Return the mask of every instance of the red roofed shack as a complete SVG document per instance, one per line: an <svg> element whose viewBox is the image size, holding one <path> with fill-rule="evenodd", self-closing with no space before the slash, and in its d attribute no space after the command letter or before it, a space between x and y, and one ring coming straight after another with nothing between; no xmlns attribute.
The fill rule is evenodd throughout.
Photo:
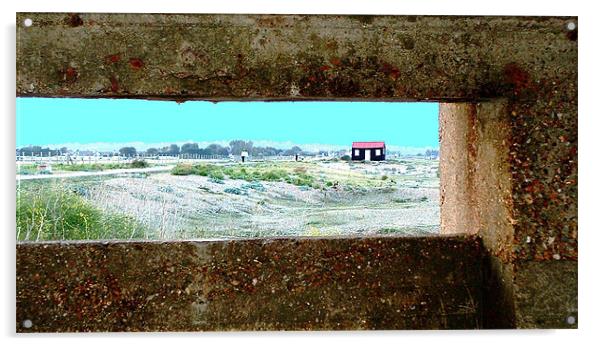
<svg viewBox="0 0 602 346"><path fill-rule="evenodd" d="M363 161L361 160L370 161L381 161L385 160L386 147L384 142L353 142L352 147L352 160L357 161Z"/></svg>

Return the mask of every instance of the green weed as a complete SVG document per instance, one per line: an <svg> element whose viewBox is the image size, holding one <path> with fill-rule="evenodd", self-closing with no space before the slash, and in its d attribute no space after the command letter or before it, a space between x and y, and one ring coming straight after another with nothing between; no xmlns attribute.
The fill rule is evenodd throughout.
<svg viewBox="0 0 602 346"><path fill-rule="evenodd" d="M27 188L22 188L18 191L16 215L17 227L17 239L21 241L66 240L97 239L121 239L144 238L145 229L131 217L112 213L104 213L92 205L77 193L66 188L61 184L50 183L50 184L37 184Z"/></svg>
<svg viewBox="0 0 602 346"><path fill-rule="evenodd" d="M261 181L284 182L299 186L306 186L315 187L317 186L315 178L311 175L300 169L280 168L273 168L269 166L248 167L248 168L236 166L230 167L221 166L209 164L197 164L193 165L187 164L179 164L170 171L174 175L194 175L207 176L214 179L223 179L227 177L231 179L243 180L251 182Z"/></svg>

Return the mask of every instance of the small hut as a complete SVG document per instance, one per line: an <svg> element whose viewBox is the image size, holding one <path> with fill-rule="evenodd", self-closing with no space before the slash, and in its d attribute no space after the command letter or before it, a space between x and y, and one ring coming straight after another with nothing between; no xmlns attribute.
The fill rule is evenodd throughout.
<svg viewBox="0 0 602 346"><path fill-rule="evenodd" d="M355 161L384 161L385 159L386 149L385 142L353 142L352 147L352 153L351 158Z"/></svg>
<svg viewBox="0 0 602 346"><path fill-rule="evenodd" d="M241 161L244 163L247 158L248 158L249 154L247 151L242 151L241 154Z"/></svg>

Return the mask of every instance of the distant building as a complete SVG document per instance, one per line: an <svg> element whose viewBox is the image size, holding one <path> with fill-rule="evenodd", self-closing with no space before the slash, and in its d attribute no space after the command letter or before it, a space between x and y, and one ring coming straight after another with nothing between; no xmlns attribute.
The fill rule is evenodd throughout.
<svg viewBox="0 0 602 346"><path fill-rule="evenodd" d="M118 156L118 153L117 153L110 151L106 151L102 152L99 152L96 154L102 157L107 157Z"/></svg>
<svg viewBox="0 0 602 346"><path fill-rule="evenodd" d="M381 161L385 160L386 147L384 142L353 142L352 147L352 153L351 158L355 161Z"/></svg>
<svg viewBox="0 0 602 346"><path fill-rule="evenodd" d="M76 153L77 156L95 156L96 154L96 152L95 151L87 150L77 150Z"/></svg>
<svg viewBox="0 0 602 346"><path fill-rule="evenodd" d="M37 167L39 175L40 174L52 174L52 166L49 164L41 164Z"/></svg>

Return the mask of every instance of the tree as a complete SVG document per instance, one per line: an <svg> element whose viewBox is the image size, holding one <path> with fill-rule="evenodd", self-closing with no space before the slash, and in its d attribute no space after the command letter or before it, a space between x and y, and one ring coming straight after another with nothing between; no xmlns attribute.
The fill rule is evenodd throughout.
<svg viewBox="0 0 602 346"><path fill-rule="evenodd" d="M221 145L217 144L211 144L204 150L205 154L210 155L228 155L228 148L222 147Z"/></svg>
<svg viewBox="0 0 602 346"><path fill-rule="evenodd" d="M183 154L199 154L199 147L197 143L185 143L187 144L183 144L180 151Z"/></svg>
<svg viewBox="0 0 602 346"><path fill-rule="evenodd" d="M28 147L24 147L19 150L19 153L28 156L48 156L48 153L52 153L53 152L51 149L47 148L43 148L40 146L26 146Z"/></svg>
<svg viewBox="0 0 602 346"><path fill-rule="evenodd" d="M437 157L439 156L439 152L440 151L436 150L427 149L425 152L425 156L430 157Z"/></svg>
<svg viewBox="0 0 602 346"><path fill-rule="evenodd" d="M23 147L19 149L18 148L19 155L31 156L33 153L33 148L30 146L26 146L28 147Z"/></svg>
<svg viewBox="0 0 602 346"><path fill-rule="evenodd" d="M179 146L175 144L170 144L172 145L161 148L160 153L162 155L171 156L175 156L179 155L180 151L180 150Z"/></svg>
<svg viewBox="0 0 602 346"><path fill-rule="evenodd" d="M251 141L238 140L234 140L229 143L230 147L230 153L236 156L240 155L242 151L252 152L253 146L253 142Z"/></svg>
<svg viewBox="0 0 602 346"><path fill-rule="evenodd" d="M159 154L159 150L156 148L150 148L146 150L146 154L150 156L155 156Z"/></svg>
<svg viewBox="0 0 602 346"><path fill-rule="evenodd" d="M285 155L296 155L301 153L302 151L302 149L301 148L297 146L293 146L292 148L285 151L284 154Z"/></svg>
<svg viewBox="0 0 602 346"><path fill-rule="evenodd" d="M135 156L137 152L135 148L133 147L124 147L119 149L119 152L122 156L131 157Z"/></svg>
<svg viewBox="0 0 602 346"><path fill-rule="evenodd" d="M283 151L282 150L274 148L275 147L253 147L252 150L252 155L257 156L274 156L279 154Z"/></svg>
<svg viewBox="0 0 602 346"><path fill-rule="evenodd" d="M179 146L175 144L171 144L169 148L168 154L172 156L176 156L180 154L180 148Z"/></svg>

